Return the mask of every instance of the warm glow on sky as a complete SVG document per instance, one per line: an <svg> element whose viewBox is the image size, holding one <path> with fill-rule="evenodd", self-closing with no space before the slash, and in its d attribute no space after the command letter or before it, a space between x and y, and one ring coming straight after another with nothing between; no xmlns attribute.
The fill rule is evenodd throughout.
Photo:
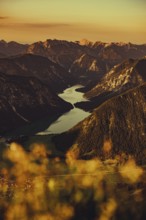
<svg viewBox="0 0 146 220"><path fill-rule="evenodd" d="M0 0L0 39L4 39L8 41L13 40L21 42L32 42L40 40L44 40L50 38L54 39L79 40L83 38L86 38L93 41L104 41L108 42L113 41L118 41L142 43L146 43L146 5L145 0Z"/></svg>

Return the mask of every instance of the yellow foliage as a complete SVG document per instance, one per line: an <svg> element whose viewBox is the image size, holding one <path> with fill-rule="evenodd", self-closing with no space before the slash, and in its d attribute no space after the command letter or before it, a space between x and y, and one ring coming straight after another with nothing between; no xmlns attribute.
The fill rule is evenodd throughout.
<svg viewBox="0 0 146 220"><path fill-rule="evenodd" d="M125 190L126 187L133 187L133 185L143 180L145 185L146 178L141 179L145 175L143 168L137 166L135 161L131 158L124 164L119 166L114 161L118 161L117 157L111 161L102 162L97 158L90 160L76 160L76 155L78 150L68 152L66 161L59 158L49 159L46 146L37 144L32 145L30 151L26 152L23 147L13 142L5 151L0 170L0 208L5 211L0 213L0 219L11 220L27 220L31 219L38 220L69 220L79 215L83 215L83 219L87 219L86 214L90 213L94 206L94 219L103 220L107 220L114 219L115 212L120 208L123 209L124 199L131 199L132 208L134 202L144 202L143 191L141 187L137 188L132 188L132 191L129 192ZM122 188L121 183L125 186L124 184L127 184L124 190ZM117 186L120 185L120 191ZM107 142L105 146L109 146ZM85 213L81 211L85 209ZM91 202L92 207L89 206Z"/></svg>
<svg viewBox="0 0 146 220"><path fill-rule="evenodd" d="M140 180L141 177L143 173L143 169L141 167L137 166L134 160L135 159L129 159L124 165L119 168L119 171L123 178L125 178L131 182L131 183L135 183Z"/></svg>
<svg viewBox="0 0 146 220"><path fill-rule="evenodd" d="M112 141L110 140L105 140L103 146L103 152L106 154L110 153L112 149Z"/></svg>
<svg viewBox="0 0 146 220"><path fill-rule="evenodd" d="M117 207L117 204L115 200L114 199L110 199L107 203L102 205L102 213L99 219L100 220L108 220L112 219L112 218Z"/></svg>

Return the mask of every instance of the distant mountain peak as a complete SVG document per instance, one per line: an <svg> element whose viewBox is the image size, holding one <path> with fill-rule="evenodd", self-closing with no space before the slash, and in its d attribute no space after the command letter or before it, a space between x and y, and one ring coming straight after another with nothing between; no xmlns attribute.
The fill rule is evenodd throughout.
<svg viewBox="0 0 146 220"><path fill-rule="evenodd" d="M83 45L87 46L91 45L91 47L94 43L93 42L86 39L81 39L79 42L79 44L83 46Z"/></svg>
<svg viewBox="0 0 146 220"><path fill-rule="evenodd" d="M0 39L0 43L4 43L2 44L8 43L6 41L2 39L1 41Z"/></svg>

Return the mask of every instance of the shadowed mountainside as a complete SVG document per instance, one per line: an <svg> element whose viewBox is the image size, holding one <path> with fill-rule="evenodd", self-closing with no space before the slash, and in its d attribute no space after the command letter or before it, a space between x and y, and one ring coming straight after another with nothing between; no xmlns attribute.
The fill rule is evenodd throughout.
<svg viewBox="0 0 146 220"><path fill-rule="evenodd" d="M0 57L12 56L13 55L21 54L25 53L29 45L27 44L21 44L13 41L9 42L7 42L3 40L1 40L0 43Z"/></svg>
<svg viewBox="0 0 146 220"><path fill-rule="evenodd" d="M82 46L81 46L74 42L70 42L63 40L53 40L49 39L44 42L42 42L42 41L31 44L28 48L27 52L30 53L35 54L46 57L62 66L67 69L71 68L70 67L70 66L76 58L77 57L82 53Z"/></svg>
<svg viewBox="0 0 146 220"><path fill-rule="evenodd" d="M77 158L88 158L99 157L105 159L124 154L127 155L133 155L136 160L145 160L146 132L146 84L144 84L127 92L122 94L107 101L99 107L95 109L93 113L87 118L71 129L67 132L57 136L54 140L59 150L66 151L70 149L70 154Z"/></svg>
<svg viewBox="0 0 146 220"><path fill-rule="evenodd" d="M0 71L3 72L8 75L14 75L29 76L38 78L41 81L47 85L55 92L59 92L63 90L69 86L69 85L75 81L71 77L70 79L70 74L62 67L55 63L44 57L39 56L31 54L25 54L17 56L13 57L5 58L0 59Z"/></svg>
<svg viewBox="0 0 146 220"><path fill-rule="evenodd" d="M101 79L106 71L106 67L105 62L97 58L92 55L90 55L86 53L84 53L77 59L73 62L69 70L70 72L78 81L79 82L87 86L86 90L87 90L89 86L89 88L94 86L95 82L96 80L96 82ZM84 91L86 89L80 89Z"/></svg>
<svg viewBox="0 0 146 220"><path fill-rule="evenodd" d="M46 117L50 118L56 115L60 115L65 112L71 109L72 105L66 102L61 99L53 92L47 86L37 79L33 77L11 76L6 75L0 72L0 122L1 120L0 127L0 132L1 134L12 129L32 122Z"/></svg>

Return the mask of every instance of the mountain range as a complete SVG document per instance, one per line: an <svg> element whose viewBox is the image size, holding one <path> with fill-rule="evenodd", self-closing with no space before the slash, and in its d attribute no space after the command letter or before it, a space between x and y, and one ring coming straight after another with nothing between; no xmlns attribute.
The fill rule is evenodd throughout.
<svg viewBox="0 0 146 220"><path fill-rule="evenodd" d="M139 45L128 43L105 43L98 41L94 43L86 40L71 42L59 40L47 40L44 42L38 42L28 45L24 45L14 42L7 43L4 41L0 41L0 99L1 135L7 131L49 116L51 118L70 110L73 106L58 97L58 93L71 86L77 84L82 84L84 87L79 90L85 92L84 96L90 100L87 102L76 103L75 106L91 112L90 116L65 133L54 137L54 142L58 149L66 153L68 151L77 158L85 159L95 157L99 157L103 159L112 158L117 155L133 155L137 161L144 160L146 135L145 131L146 87L146 77L145 73L146 67L146 44Z"/></svg>
<svg viewBox="0 0 146 220"><path fill-rule="evenodd" d="M57 64L65 69L76 82L77 83L81 83L85 85L84 91L90 90L104 75L106 73L113 67L118 64L128 59L135 59L140 58L146 55L146 44L140 45L133 44L129 43L105 43L98 41L94 43L86 40L77 41L75 42L71 42L63 40L53 40L49 39L43 42L41 41L28 45L27 44L23 45L15 42L11 42L7 43L4 41L0 41L0 55L4 54L4 57L25 54L32 54L37 55L48 58L52 62Z"/></svg>
<svg viewBox="0 0 146 220"><path fill-rule="evenodd" d="M135 59L145 56L146 52L146 44L142 45L137 45L129 43L126 44L122 43L109 43L97 42L93 43L85 40L75 42L71 42L58 40L47 40L44 42L37 42L29 46L26 53L30 53L39 55L44 56L64 67L67 71L76 76L77 83L83 83L87 88L83 90L86 91L92 88L103 76L107 72L115 65L121 63L121 62L130 58Z"/></svg>
<svg viewBox="0 0 146 220"><path fill-rule="evenodd" d="M29 45L27 44L21 44L14 41L7 42L3 40L1 40L0 43L0 57L2 57L0 58L14 55L21 54L22 54L26 52Z"/></svg>

